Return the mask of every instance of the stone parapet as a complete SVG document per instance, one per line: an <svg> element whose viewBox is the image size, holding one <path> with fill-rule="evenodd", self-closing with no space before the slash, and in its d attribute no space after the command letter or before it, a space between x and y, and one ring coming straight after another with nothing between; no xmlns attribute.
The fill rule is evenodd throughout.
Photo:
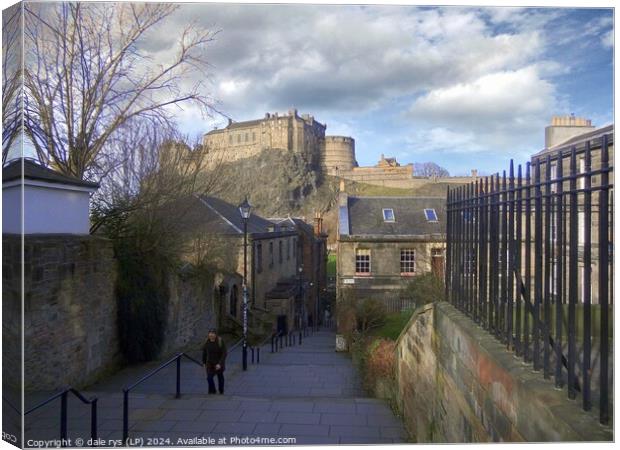
<svg viewBox="0 0 620 450"><path fill-rule="evenodd" d="M543 379L542 373L533 372L530 366L521 362L499 342L451 305L444 302L418 308L397 342L399 394L406 427L418 442L483 442L492 441L520 442L612 441L613 429L599 424L595 414L584 412L577 402L568 400L564 391L555 389L553 381Z"/></svg>

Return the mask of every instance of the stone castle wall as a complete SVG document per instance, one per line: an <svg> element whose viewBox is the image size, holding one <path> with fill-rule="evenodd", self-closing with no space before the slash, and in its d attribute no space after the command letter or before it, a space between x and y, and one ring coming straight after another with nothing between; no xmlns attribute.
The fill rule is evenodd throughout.
<svg viewBox="0 0 620 450"><path fill-rule="evenodd" d="M230 162L254 156L266 149L290 151L301 153L317 167L325 148L325 125L318 122L311 116L307 115L299 116L296 110L290 110L288 115L268 114L262 119L236 123L230 123L226 128L219 130L214 130L204 135L203 143L209 155L209 160L212 165L223 162Z"/></svg>
<svg viewBox="0 0 620 450"><path fill-rule="evenodd" d="M397 341L398 385L401 410L407 431L420 443L514 442L609 441L613 439L612 428L599 425L595 414L585 413L575 401L567 400L566 391L555 389L553 380L545 380L541 373L532 372L531 367L520 363L501 343L448 303L444 302L427 305L417 310Z"/></svg>
<svg viewBox="0 0 620 450"><path fill-rule="evenodd" d="M338 175L339 172L348 172L357 166L355 155L355 143L354 138L342 136L325 136L325 150L322 154L321 159L321 167L328 175Z"/></svg>

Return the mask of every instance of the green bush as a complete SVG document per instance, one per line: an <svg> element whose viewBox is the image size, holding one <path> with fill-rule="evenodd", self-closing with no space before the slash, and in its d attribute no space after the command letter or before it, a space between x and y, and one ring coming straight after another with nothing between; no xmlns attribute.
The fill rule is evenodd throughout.
<svg viewBox="0 0 620 450"><path fill-rule="evenodd" d="M420 306L426 304L445 300L445 289L443 280L437 276L430 272L415 277L405 286L403 295L414 300L416 306Z"/></svg>
<svg viewBox="0 0 620 450"><path fill-rule="evenodd" d="M386 317L387 313L384 304L379 299L373 298L367 298L357 302L356 309L356 313L357 329L362 333L366 333L372 330L380 327L385 324Z"/></svg>

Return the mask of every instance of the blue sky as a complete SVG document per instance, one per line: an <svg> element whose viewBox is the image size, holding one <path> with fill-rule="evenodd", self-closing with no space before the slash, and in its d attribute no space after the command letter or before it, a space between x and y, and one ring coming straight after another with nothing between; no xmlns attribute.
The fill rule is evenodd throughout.
<svg viewBox="0 0 620 450"><path fill-rule="evenodd" d="M486 174L505 169L511 156L519 163L544 146L544 128L555 113L589 117L597 127L613 122L613 14L611 9L543 8L483 8L455 7L284 5L183 5L164 27L172 29L176 22L195 18L204 26L221 30L211 47L212 77L209 84L221 110L237 121L262 117L265 112L284 112L293 107L327 124L327 133L354 136L359 165L375 164L381 153L396 156L401 163L435 161L457 176L475 168ZM180 118L183 129L194 134L225 125L225 119L198 120L189 109Z"/></svg>
<svg viewBox="0 0 620 450"><path fill-rule="evenodd" d="M182 3L177 11L146 36L140 49L156 61L170 59L181 29L190 21L220 33L205 50L211 65L208 79L187 79L187 83L202 82L206 92L218 101L217 108L236 122L263 117L266 111L285 113L293 107L327 125L327 134L353 136L356 141L356 156L360 165L375 165L381 153L396 157L402 163L433 161L447 168L452 175L467 174L473 168L486 175L507 168L510 157L521 163L544 146L544 130L552 115L573 114L591 119L596 127L613 122L613 9L470 7L425 7L405 6L220 4ZM226 125L225 116L203 117L197 109L189 106L175 112L182 131L195 136Z"/></svg>

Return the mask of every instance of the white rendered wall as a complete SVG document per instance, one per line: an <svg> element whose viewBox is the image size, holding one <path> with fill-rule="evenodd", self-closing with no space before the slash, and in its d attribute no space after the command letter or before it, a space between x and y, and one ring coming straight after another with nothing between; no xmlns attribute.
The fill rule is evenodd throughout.
<svg viewBox="0 0 620 450"><path fill-rule="evenodd" d="M85 235L89 234L89 191L66 189L59 187L47 187L26 185L24 195L24 234L74 234ZM20 186L3 188L3 233L20 233L19 220L19 200Z"/></svg>
<svg viewBox="0 0 620 450"><path fill-rule="evenodd" d="M21 234L21 186L14 186L7 188L3 188L2 195L3 204L2 205L2 232L4 233Z"/></svg>

